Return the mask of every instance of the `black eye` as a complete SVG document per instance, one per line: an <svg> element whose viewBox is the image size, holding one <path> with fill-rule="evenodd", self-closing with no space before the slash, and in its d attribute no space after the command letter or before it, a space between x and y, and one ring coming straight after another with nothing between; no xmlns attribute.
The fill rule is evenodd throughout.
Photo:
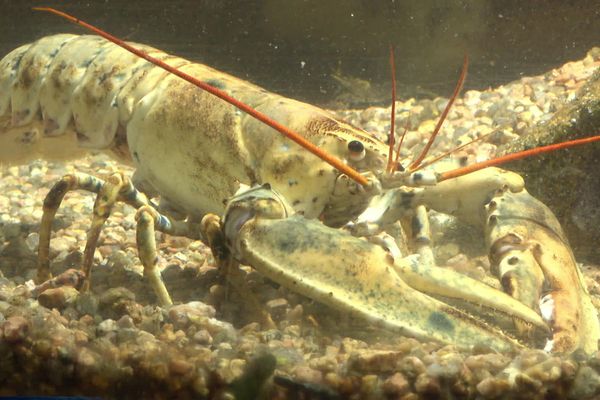
<svg viewBox="0 0 600 400"><path fill-rule="evenodd" d="M349 157L351 161L360 161L365 158L366 152L363 143L359 141L355 140L348 142Z"/></svg>
<svg viewBox="0 0 600 400"><path fill-rule="evenodd" d="M361 153L363 150L364 152L364 146L362 143L362 142L355 140L348 142L348 150L354 153Z"/></svg>

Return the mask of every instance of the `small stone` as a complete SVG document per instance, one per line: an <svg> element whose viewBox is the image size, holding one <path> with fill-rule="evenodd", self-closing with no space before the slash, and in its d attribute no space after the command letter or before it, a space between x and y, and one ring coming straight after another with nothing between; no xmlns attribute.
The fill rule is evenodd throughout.
<svg viewBox="0 0 600 400"><path fill-rule="evenodd" d="M174 374L181 375L185 375L192 371L194 366L189 362L185 360L181 359L174 359L169 362L169 370Z"/></svg>
<svg viewBox="0 0 600 400"><path fill-rule="evenodd" d="M339 366L339 362L335 357L327 356L323 356L321 357L317 357L309 361L309 366L314 369L318 370L325 373L332 372L337 370Z"/></svg>
<svg viewBox="0 0 600 400"><path fill-rule="evenodd" d="M114 288L110 288L99 297L99 311L103 318L119 319L122 315L130 315L135 321L141 319L141 306L136 303L134 293L123 287L118 287Z"/></svg>
<svg viewBox="0 0 600 400"><path fill-rule="evenodd" d="M577 371L578 368L575 362L571 360L563 360L561 364L561 370L563 378L568 381L572 381L575 378Z"/></svg>
<svg viewBox="0 0 600 400"><path fill-rule="evenodd" d="M99 302L96 296L89 292L84 292L79 295L75 301L75 308L80 314L92 316L97 313L98 307Z"/></svg>
<svg viewBox="0 0 600 400"><path fill-rule="evenodd" d="M407 393L410 389L410 384L403 374L397 372L391 376L384 381L383 386L383 390L385 394L391 397L396 397L401 396Z"/></svg>
<svg viewBox="0 0 600 400"><path fill-rule="evenodd" d="M79 349L76 359L76 363L81 367L92 369L96 365L97 361L96 362L97 355L88 349L84 347Z"/></svg>
<svg viewBox="0 0 600 400"><path fill-rule="evenodd" d="M294 368L292 374L295 378L297 380L301 382L315 384L322 384L322 373L309 367L304 365L301 365Z"/></svg>
<svg viewBox="0 0 600 400"><path fill-rule="evenodd" d="M493 398L500 397L508 391L510 387L509 383L506 379L502 379L494 377L490 377L483 380L477 384L476 388L479 393L483 396L489 398Z"/></svg>
<svg viewBox="0 0 600 400"><path fill-rule="evenodd" d="M301 320L303 315L303 308L301 304L299 304L294 307L288 311L286 317L289 322L293 323L297 322Z"/></svg>
<svg viewBox="0 0 600 400"><path fill-rule="evenodd" d="M187 303L175 305L170 308L168 312L168 316L171 323L178 329L186 329L190 324L199 323L204 319L212 317L216 314L216 310L211 306L199 301L195 301Z"/></svg>
<svg viewBox="0 0 600 400"><path fill-rule="evenodd" d="M67 306L74 303L78 297L79 293L75 288L67 286L62 286L64 287L52 288L47 289L38 296L38 302L43 306L50 309L55 308L59 310L63 310Z"/></svg>
<svg viewBox="0 0 600 400"><path fill-rule="evenodd" d="M24 317L18 316L12 316L7 319L2 325L2 329L5 341L11 343L17 342L23 340L27 335L30 327L28 321Z"/></svg>
<svg viewBox="0 0 600 400"><path fill-rule="evenodd" d="M582 399L589 398L597 393L600 388L600 377L594 369L588 366L583 366L578 369L575 379L568 393L568 398L573 399Z"/></svg>
<svg viewBox="0 0 600 400"><path fill-rule="evenodd" d="M419 358L412 356L407 356L400 361L398 365L397 369L410 379L414 379L415 378L426 371L426 368L423 362Z"/></svg>
<svg viewBox="0 0 600 400"><path fill-rule="evenodd" d="M364 373L383 373L395 370L399 361L404 354L396 351L378 350L365 350L351 355L348 361L348 369L352 371L356 371Z"/></svg>
<svg viewBox="0 0 600 400"><path fill-rule="evenodd" d="M99 336L102 336L108 334L108 333L116 331L118 327L115 321L111 319L107 319L98 324L97 328L97 332Z"/></svg>
<svg viewBox="0 0 600 400"><path fill-rule="evenodd" d="M128 329L135 328L135 325L133 319L128 315L123 315L117 322L117 326L122 329Z"/></svg>
<svg viewBox="0 0 600 400"><path fill-rule="evenodd" d="M269 313L274 320L279 320L282 318L288 307L288 303L287 299L283 298L275 298L277 299L269 300L266 304Z"/></svg>
<svg viewBox="0 0 600 400"><path fill-rule="evenodd" d="M431 377L425 373L421 373L417 378L415 382L415 389L417 393L424 395L430 395L432 396L439 395L441 389L439 381L435 378Z"/></svg>
<svg viewBox="0 0 600 400"><path fill-rule="evenodd" d="M34 232L29 234L25 240L25 242L27 246L32 252L37 251L39 244L39 234L36 232Z"/></svg>
<svg viewBox="0 0 600 400"><path fill-rule="evenodd" d="M379 391L379 377L375 374L367 374L362 377L361 388L361 392L366 395L371 395Z"/></svg>
<svg viewBox="0 0 600 400"><path fill-rule="evenodd" d="M193 335L193 339L196 343L204 345L210 345L213 341L212 337L208 331L204 329L202 329L198 331Z"/></svg>
<svg viewBox="0 0 600 400"><path fill-rule="evenodd" d="M527 375L532 379L537 380L543 382L550 382L555 381L559 379L561 375L560 360L558 357L551 357L543 362L536 364L529 368L527 368L523 373Z"/></svg>

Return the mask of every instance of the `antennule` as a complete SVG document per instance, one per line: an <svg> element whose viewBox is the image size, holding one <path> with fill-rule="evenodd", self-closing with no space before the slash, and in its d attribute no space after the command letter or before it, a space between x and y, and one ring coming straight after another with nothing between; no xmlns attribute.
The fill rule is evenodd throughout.
<svg viewBox="0 0 600 400"><path fill-rule="evenodd" d="M408 168L408 170L413 171L418 168L430 149L434 141L440 130L442 125L446 118L452 106L458 95L461 90L466 78L468 67L468 56L465 54L461 71L461 73L453 93L440 117L436 126L429 140L419 156Z"/></svg>

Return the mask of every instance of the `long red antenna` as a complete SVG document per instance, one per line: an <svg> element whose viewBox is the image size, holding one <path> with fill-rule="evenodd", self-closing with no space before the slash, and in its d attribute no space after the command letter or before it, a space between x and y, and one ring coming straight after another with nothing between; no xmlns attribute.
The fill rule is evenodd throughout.
<svg viewBox="0 0 600 400"><path fill-rule="evenodd" d="M155 58L114 36L94 26L64 12L48 7L33 7L33 10L49 12L62 17L95 33L112 42L130 52L171 73L218 97L276 130L328 163L357 182L362 185L368 185L368 180L354 169L350 167L334 156L324 151L298 134L294 132L267 116L259 112L222 91L171 66L160 60Z"/></svg>
<svg viewBox="0 0 600 400"><path fill-rule="evenodd" d="M453 93L440 117L436 126L428 142L417 159L408 167L408 170L412 171L418 168L421 163L427 154L440 130L442 125L445 120L465 81L468 67L468 56L465 54L460 76Z"/></svg>
<svg viewBox="0 0 600 400"><path fill-rule="evenodd" d="M502 164L535 155L541 154L585 144L600 141L600 135L598 135L569 141L540 147L510 154L493 159L474 164L453 170L442 173L438 175L438 182L449 179L465 175L485 168Z"/></svg>

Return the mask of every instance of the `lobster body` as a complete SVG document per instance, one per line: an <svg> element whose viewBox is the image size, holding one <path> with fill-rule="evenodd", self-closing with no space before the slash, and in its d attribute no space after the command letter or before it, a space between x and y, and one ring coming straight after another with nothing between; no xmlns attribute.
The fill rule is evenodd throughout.
<svg viewBox="0 0 600 400"><path fill-rule="evenodd" d="M0 161L13 163L35 158L58 159L80 156L85 149L101 150L126 163L133 163L137 169L134 178L139 187L153 195L161 194L161 201L183 214L195 216L223 212L225 201L234 195L241 184L251 185L268 182L288 199L297 211L310 218L320 216L331 221L339 219L336 214L343 208L344 215L337 224L347 222L365 208L367 199L363 196L351 196L346 192L333 194L339 172L268 127L227 103L99 37L58 34L15 49L0 62L0 141L3 145L0 151ZM338 121L319 108L271 93L257 86L206 66L172 56L147 46L135 44L149 54L226 92L294 130L323 149L343 159L348 155L347 141L360 140L375 156L360 160L364 169L381 169L385 163L386 146L360 130Z"/></svg>

